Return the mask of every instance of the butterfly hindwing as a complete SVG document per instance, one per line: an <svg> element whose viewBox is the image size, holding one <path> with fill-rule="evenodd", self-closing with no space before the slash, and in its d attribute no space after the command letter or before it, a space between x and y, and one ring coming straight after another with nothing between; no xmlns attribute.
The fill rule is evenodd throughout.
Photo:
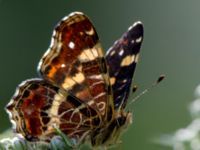
<svg viewBox="0 0 200 150"><path fill-rule="evenodd" d="M107 51L106 56L106 61L109 68L110 82L111 82L114 98L114 105L115 109L122 108L120 107L124 108L126 104L128 97L134 72L136 65L138 61L140 49L143 38L143 26L141 22L136 22L129 28L127 32L124 33L120 39L116 41L112 47Z"/></svg>
<svg viewBox="0 0 200 150"><path fill-rule="evenodd" d="M27 140L32 141L50 141L52 137L56 135L55 128L56 127L58 128L70 138L73 145L77 145L90 133L92 128L95 128L99 126L101 120L97 114L97 112L87 105L83 103L78 99L59 88L50 84L44 80L36 78L34 79L30 79L23 82L19 85L11 101L7 106L7 110L12 111L11 119L17 121L16 124L15 132L23 135ZM82 109L78 109L81 105Z"/></svg>

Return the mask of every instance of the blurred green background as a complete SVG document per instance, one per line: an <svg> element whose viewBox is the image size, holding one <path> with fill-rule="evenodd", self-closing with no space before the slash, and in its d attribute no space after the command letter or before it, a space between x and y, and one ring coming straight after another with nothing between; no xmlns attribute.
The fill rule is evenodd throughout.
<svg viewBox="0 0 200 150"><path fill-rule="evenodd" d="M190 118L187 107L190 102L194 98L193 93L195 88L200 82L200 1L176 0L151 0L147 1L143 0L87 0L83 1L79 0L28 0L20 0L16 1L12 0L0 0L0 102L0 133L11 126L7 115L3 108L7 104L14 92L17 85L22 81L29 78L37 77L36 67L40 58L49 45L53 29L59 20L73 11L82 11L91 19L96 28L105 51L123 34L132 23L140 19L144 24L144 40L141 53L140 61L137 67L134 82L140 88L138 93L149 86L162 73L166 74L166 80L147 94L141 97L140 100L132 105L130 110L134 112L134 123L122 137L123 143L116 149L127 150L133 149L138 150L169 150L170 148L160 146L153 143L152 139L158 137L162 134L171 133L180 127L184 127L190 122ZM130 98L131 99L138 94L132 94Z"/></svg>

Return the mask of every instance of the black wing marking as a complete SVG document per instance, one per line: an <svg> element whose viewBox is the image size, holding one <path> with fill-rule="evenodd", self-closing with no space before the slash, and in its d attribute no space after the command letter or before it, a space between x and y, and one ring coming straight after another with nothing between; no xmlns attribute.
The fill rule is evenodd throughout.
<svg viewBox="0 0 200 150"><path fill-rule="evenodd" d="M126 105L130 89L133 76L136 65L138 61L140 48L143 38L143 26L141 22L136 22L130 27L129 27L128 31L124 33L120 39L114 43L114 45L107 51L106 56L107 65L109 66L109 70L110 80L112 86L114 98L114 101L115 109L124 108Z"/></svg>

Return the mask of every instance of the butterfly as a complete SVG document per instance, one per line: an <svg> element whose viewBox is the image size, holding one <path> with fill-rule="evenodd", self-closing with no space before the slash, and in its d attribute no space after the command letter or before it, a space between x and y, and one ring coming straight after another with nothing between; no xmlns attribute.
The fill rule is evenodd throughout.
<svg viewBox="0 0 200 150"><path fill-rule="evenodd" d="M56 134L54 126L57 127L67 136L74 147L78 147L88 141L92 147L106 147L117 144L121 134L132 122L132 113L125 110L135 68L138 61L140 48L143 38L143 26L141 22L134 23L110 49L105 54L99 40L96 30L87 16L80 12L73 12L61 20L55 28L53 32L51 43L49 49L45 52L40 61L38 67L40 78L36 78L25 80L18 86L14 95L8 104L6 108L15 131L28 141L50 141Z"/></svg>

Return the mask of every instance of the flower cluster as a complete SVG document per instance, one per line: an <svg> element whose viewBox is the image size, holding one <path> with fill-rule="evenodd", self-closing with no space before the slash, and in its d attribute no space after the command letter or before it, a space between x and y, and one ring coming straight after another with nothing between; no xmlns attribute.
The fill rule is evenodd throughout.
<svg viewBox="0 0 200 150"><path fill-rule="evenodd" d="M195 92L195 96L196 98L189 106L189 110L192 117L192 121L187 127L178 129L172 136L165 136L163 140L161 140L161 143L173 147L173 150L200 150L200 85L196 88ZM164 140L165 142L165 143L163 142ZM167 140L168 142L165 141Z"/></svg>

